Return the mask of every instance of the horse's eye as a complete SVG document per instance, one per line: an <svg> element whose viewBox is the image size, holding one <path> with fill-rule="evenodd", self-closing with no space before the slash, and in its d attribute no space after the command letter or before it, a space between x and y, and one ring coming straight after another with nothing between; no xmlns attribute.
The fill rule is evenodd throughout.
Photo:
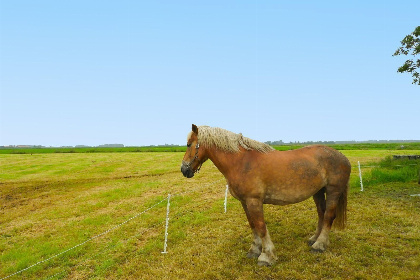
<svg viewBox="0 0 420 280"><path fill-rule="evenodd" d="M187 147L191 147L191 144L187 144Z"/></svg>

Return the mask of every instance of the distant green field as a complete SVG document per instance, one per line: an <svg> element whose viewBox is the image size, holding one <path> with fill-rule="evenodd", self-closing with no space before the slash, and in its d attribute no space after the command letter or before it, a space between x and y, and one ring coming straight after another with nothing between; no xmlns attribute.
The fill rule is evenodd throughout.
<svg viewBox="0 0 420 280"><path fill-rule="evenodd" d="M119 148L99 147L73 148L0 148L0 154L33 154L56 153L109 153L132 152L186 152L186 146L143 146L141 147L123 147ZM369 143L351 144L335 144L325 145L340 150L420 150L420 142L416 142L414 143L387 143L373 144ZM281 151L297 149L308 145L298 144L292 145L272 146L277 150Z"/></svg>

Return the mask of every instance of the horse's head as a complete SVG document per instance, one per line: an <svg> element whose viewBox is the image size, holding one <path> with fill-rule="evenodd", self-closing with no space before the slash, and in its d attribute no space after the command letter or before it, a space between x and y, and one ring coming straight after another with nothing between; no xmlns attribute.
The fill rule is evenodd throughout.
<svg viewBox="0 0 420 280"><path fill-rule="evenodd" d="M193 124L192 127L192 131L188 134L187 141L187 150L182 161L181 168L182 173L185 177L190 178L194 176L194 174L200 170L201 166L206 159L204 151L204 147L200 147L198 140L198 127Z"/></svg>

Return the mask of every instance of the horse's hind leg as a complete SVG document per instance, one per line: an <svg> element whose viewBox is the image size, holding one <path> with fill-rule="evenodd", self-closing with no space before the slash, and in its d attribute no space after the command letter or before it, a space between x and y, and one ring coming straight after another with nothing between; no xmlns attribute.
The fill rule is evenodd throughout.
<svg viewBox="0 0 420 280"><path fill-rule="evenodd" d="M315 234L311 237L310 237L308 241L308 245L311 246L315 243L319 236L321 232L323 225L324 215L326 208L325 192L325 188L321 188L313 197L313 198L317 208L318 218L318 223L317 228Z"/></svg>
<svg viewBox="0 0 420 280"><path fill-rule="evenodd" d="M326 200L325 211L323 220L322 225L322 229L316 241L312 246L312 250L316 251L321 252L325 251L329 243L328 237L331 227L336 216L336 210L340 196L343 194L335 188L331 186L326 186Z"/></svg>

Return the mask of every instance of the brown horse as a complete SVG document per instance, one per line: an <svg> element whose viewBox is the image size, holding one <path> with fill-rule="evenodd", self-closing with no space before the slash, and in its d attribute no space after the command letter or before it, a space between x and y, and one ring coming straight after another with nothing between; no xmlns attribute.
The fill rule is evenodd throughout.
<svg viewBox="0 0 420 280"><path fill-rule="evenodd" d="M307 241L313 250L323 252L329 244L328 237L332 224L339 228L345 228L348 184L351 168L349 161L346 157L334 149L320 145L305 147L297 150L280 152L275 150L270 146L228 131L223 129L204 126L197 127L193 124L187 139L187 149L182 162L181 171L185 177L190 178L200 169L204 161L210 159L218 169L225 177L229 186L230 194L241 202L253 233L254 240L247 254L248 258L258 258L258 265L273 265L276 259L275 250L265 223L263 212L263 204L287 205L300 202L312 196L316 204L318 215L318 224L315 234Z"/></svg>

